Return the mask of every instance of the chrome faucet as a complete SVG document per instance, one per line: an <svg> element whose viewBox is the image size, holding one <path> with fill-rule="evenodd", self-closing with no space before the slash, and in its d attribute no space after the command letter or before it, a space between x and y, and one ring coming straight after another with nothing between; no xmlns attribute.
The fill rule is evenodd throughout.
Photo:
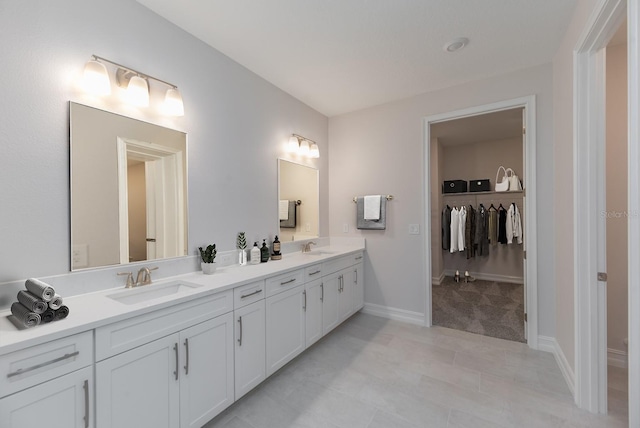
<svg viewBox="0 0 640 428"><path fill-rule="evenodd" d="M311 242L308 242L302 246L302 252L304 253L311 252L311 245L317 245L317 243L315 242L309 241Z"/></svg>

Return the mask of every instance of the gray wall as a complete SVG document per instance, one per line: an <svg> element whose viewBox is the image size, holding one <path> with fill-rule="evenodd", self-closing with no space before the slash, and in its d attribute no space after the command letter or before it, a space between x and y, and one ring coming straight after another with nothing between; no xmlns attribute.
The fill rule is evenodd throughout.
<svg viewBox="0 0 640 428"><path fill-rule="evenodd" d="M507 74L499 77L477 81L352 113L330 118L329 122L330 156L330 236L344 235L343 224L349 224L349 235L365 237L367 241L367 257L365 265L366 302L411 312L415 317L425 312L426 261L430 256L424 248L423 187L424 149L423 118L427 116L534 94L537 102L537 136L538 246L539 334L553 337L555 333L554 231L555 233L553 187L553 121L552 66L548 64ZM393 194L395 199L387 204L387 229L383 231L362 231L355 229L355 212L352 196L370 194ZM408 225L414 223L420 224L421 235L408 235Z"/></svg>
<svg viewBox="0 0 640 428"><path fill-rule="evenodd" d="M320 236L328 236L327 118L173 25L132 0L117 0L105 2L78 0L41 1L29 0L20 2L0 1L0 56L3 68L0 83L0 137L2 148L0 159L0 238L0 284L28 278L69 273L69 100L80 102L187 132L189 148L189 236L190 252L203 243L216 242L220 251L235 249L236 232L244 230L250 242L277 234L277 157L284 157L283 146L293 131L317 142L321 152L321 159L306 162L320 168ZM185 103L185 117L172 119L157 114L153 108L138 110L116 101L89 98L78 87L84 64L92 54L99 55L178 85ZM123 281L111 273L103 275L112 287ZM0 308L8 304L2 300L3 286L0 286ZM158 100L152 81L152 103Z"/></svg>

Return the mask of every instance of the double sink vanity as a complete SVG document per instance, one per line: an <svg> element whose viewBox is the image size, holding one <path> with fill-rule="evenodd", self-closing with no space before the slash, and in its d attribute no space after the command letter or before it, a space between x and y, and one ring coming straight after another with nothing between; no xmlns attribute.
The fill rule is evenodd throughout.
<svg viewBox="0 0 640 428"><path fill-rule="evenodd" d="M201 427L364 306L364 285L363 264L364 242L330 245L305 253L285 253L283 260L255 265L222 267L213 276L196 272L163 279L148 285L127 289L123 287L79 295L64 300L72 312L64 321L19 331L7 320L5 312L0 318L0 421L5 428L34 426L44 419L46 426L63 428L84 427L113 428L136 427Z"/></svg>

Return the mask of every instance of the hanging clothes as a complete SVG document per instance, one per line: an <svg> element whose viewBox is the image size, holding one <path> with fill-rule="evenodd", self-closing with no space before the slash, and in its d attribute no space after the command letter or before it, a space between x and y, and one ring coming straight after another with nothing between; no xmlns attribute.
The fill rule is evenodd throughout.
<svg viewBox="0 0 640 428"><path fill-rule="evenodd" d="M477 247L476 254L479 256L489 256L489 240L488 236L489 222L489 213L487 209L481 204L480 205L476 213L475 242Z"/></svg>
<svg viewBox="0 0 640 428"><path fill-rule="evenodd" d="M522 245L522 230L521 219L519 211L515 203L512 203L509 208L507 212L506 230L507 244L512 244L515 237L517 243Z"/></svg>
<svg viewBox="0 0 640 428"><path fill-rule="evenodd" d="M458 251L458 234L460 217L459 216L459 210L454 206L451 210L450 223L450 244L449 249L451 253Z"/></svg>
<svg viewBox="0 0 640 428"><path fill-rule="evenodd" d="M451 208L448 204L444 209L442 213L442 250L449 250L450 246L451 234Z"/></svg>
<svg viewBox="0 0 640 428"><path fill-rule="evenodd" d="M507 222L507 211L501 204L498 210L498 242L502 244L507 244L506 224Z"/></svg>
<svg viewBox="0 0 640 428"><path fill-rule="evenodd" d="M476 214L476 210L470 205L468 205L465 229L466 258L469 259L475 256L475 248Z"/></svg>
<svg viewBox="0 0 640 428"><path fill-rule="evenodd" d="M498 245L498 212L493 205L488 209L488 240L491 245Z"/></svg>
<svg viewBox="0 0 640 428"><path fill-rule="evenodd" d="M467 211L465 206L461 206L459 211L458 234L458 250L461 252L465 250L465 233L466 225Z"/></svg>

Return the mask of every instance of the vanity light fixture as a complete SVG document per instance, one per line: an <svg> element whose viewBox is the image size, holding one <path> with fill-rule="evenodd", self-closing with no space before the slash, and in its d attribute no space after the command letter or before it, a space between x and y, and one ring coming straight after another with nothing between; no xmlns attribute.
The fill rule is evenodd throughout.
<svg viewBox="0 0 640 428"><path fill-rule="evenodd" d="M163 110L166 114L177 116L184 116L184 106L181 95L176 85L143 73L107 59L93 54L92 57L85 66L84 76L85 88L88 92L99 95L110 95L110 83L109 76L104 63L108 63L117 67L116 72L116 81L119 87L126 88L126 97L128 102L139 107L149 107L149 80L154 80L169 87L165 95ZM99 83L90 83L95 81Z"/></svg>
<svg viewBox="0 0 640 428"><path fill-rule="evenodd" d="M318 145L315 142L297 134L292 134L287 144L287 151L291 153L295 153L305 157L312 158L320 158Z"/></svg>

